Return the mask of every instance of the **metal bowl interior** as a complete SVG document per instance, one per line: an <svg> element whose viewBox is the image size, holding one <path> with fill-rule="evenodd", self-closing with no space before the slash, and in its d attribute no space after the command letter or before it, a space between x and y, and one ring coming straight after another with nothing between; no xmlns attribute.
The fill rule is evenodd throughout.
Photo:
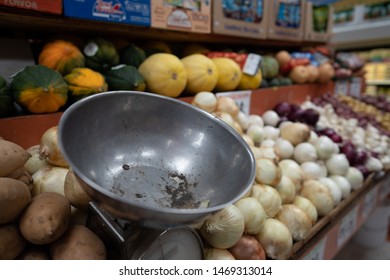
<svg viewBox="0 0 390 280"><path fill-rule="evenodd" d="M115 216L148 226L160 228L192 223L236 201L250 189L255 177L255 160L250 148L238 133L225 123L213 115L180 100L144 92L119 91L102 93L88 97L70 106L61 117L59 124L59 143L61 151L87 192L91 195L92 199L99 203Z"/></svg>

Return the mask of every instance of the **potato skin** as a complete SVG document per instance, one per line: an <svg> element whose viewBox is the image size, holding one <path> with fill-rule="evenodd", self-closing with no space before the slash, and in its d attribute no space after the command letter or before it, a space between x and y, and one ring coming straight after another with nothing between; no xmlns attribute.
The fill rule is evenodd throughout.
<svg viewBox="0 0 390 280"><path fill-rule="evenodd" d="M32 199L30 204L21 215L19 224L20 230L25 239L29 241L30 243L40 245L51 243L61 237L67 229L69 224L71 212L71 208L69 200L62 195L54 192L44 192L39 194Z"/></svg>
<svg viewBox="0 0 390 280"><path fill-rule="evenodd" d="M101 239L93 232L85 226L81 225L71 225L66 232L61 238L54 242L50 244L50 255L53 260L103 260L107 258L107 254L105 246Z"/></svg>
<svg viewBox="0 0 390 280"><path fill-rule="evenodd" d="M22 252L17 258L19 260L50 260L50 257L47 246L43 245L35 245L29 244Z"/></svg>
<svg viewBox="0 0 390 280"><path fill-rule="evenodd" d="M20 146L15 143L2 139L0 139L0 177L4 177L18 169L24 166L27 161L31 155L24 149Z"/></svg>
<svg viewBox="0 0 390 280"><path fill-rule="evenodd" d="M0 216L0 224L6 224L11 222L17 218L27 206L31 200L31 194L27 185L19 180L11 178L1 177L0 180L0 203L1 207Z"/></svg>
<svg viewBox="0 0 390 280"><path fill-rule="evenodd" d="M14 259L22 252L25 247L27 243L21 234L17 225L10 223L11 224L0 225L0 260L9 260Z"/></svg>

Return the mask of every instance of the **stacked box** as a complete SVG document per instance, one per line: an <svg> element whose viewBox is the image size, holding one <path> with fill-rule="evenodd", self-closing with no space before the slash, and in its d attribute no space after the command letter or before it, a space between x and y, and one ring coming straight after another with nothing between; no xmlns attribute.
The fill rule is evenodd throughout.
<svg viewBox="0 0 390 280"><path fill-rule="evenodd" d="M266 38L267 30L267 22L268 18L267 7L270 1L258 0L245 1L243 0L240 1L234 0L213 1L213 33L244 37L258 38L262 39Z"/></svg>
<svg viewBox="0 0 390 280"><path fill-rule="evenodd" d="M332 18L333 10L330 5L316 5L307 1L305 9L305 31L304 40L307 41L324 42L328 42L331 38L333 22Z"/></svg>
<svg viewBox="0 0 390 280"><path fill-rule="evenodd" d="M74 0L64 0L64 15L69 17L93 20L105 21L144 26L150 26L150 0Z"/></svg>
<svg viewBox="0 0 390 280"><path fill-rule="evenodd" d="M0 5L3 5L18 8L32 10L53 14L62 14L62 0L36 0L32 1L26 0L21 1L19 0L0 0Z"/></svg>
<svg viewBox="0 0 390 280"><path fill-rule="evenodd" d="M156 28L176 30L188 32L207 33L211 33L211 1L207 0L153 0L151 3L151 26Z"/></svg>
<svg viewBox="0 0 390 280"><path fill-rule="evenodd" d="M271 39L275 39L287 41L302 41L304 38L304 20L305 0L270 0L270 5L268 5L268 12L269 16L267 34L267 38Z"/></svg>

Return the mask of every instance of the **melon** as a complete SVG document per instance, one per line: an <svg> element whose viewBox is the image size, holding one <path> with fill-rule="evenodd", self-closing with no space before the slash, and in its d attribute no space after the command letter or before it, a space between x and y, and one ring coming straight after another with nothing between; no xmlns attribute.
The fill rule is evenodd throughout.
<svg viewBox="0 0 390 280"><path fill-rule="evenodd" d="M218 80L217 84L215 88L216 91L231 91L236 89L240 82L242 74L240 66L233 60L229 58L223 57L217 57L212 59L217 68L218 74Z"/></svg>

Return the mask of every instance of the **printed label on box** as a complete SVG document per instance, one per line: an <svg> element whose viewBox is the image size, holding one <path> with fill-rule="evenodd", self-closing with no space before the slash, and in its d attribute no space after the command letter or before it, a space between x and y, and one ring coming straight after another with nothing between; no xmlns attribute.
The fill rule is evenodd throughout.
<svg viewBox="0 0 390 280"><path fill-rule="evenodd" d="M340 224L337 237L337 247L340 248L344 245L347 240L351 237L355 230L357 222L357 216L358 212L357 210L357 206L355 206L340 222Z"/></svg>
<svg viewBox="0 0 390 280"><path fill-rule="evenodd" d="M325 246L327 238L326 236L320 240L310 251L307 255L305 255L303 259L306 260L323 260L325 255Z"/></svg>

